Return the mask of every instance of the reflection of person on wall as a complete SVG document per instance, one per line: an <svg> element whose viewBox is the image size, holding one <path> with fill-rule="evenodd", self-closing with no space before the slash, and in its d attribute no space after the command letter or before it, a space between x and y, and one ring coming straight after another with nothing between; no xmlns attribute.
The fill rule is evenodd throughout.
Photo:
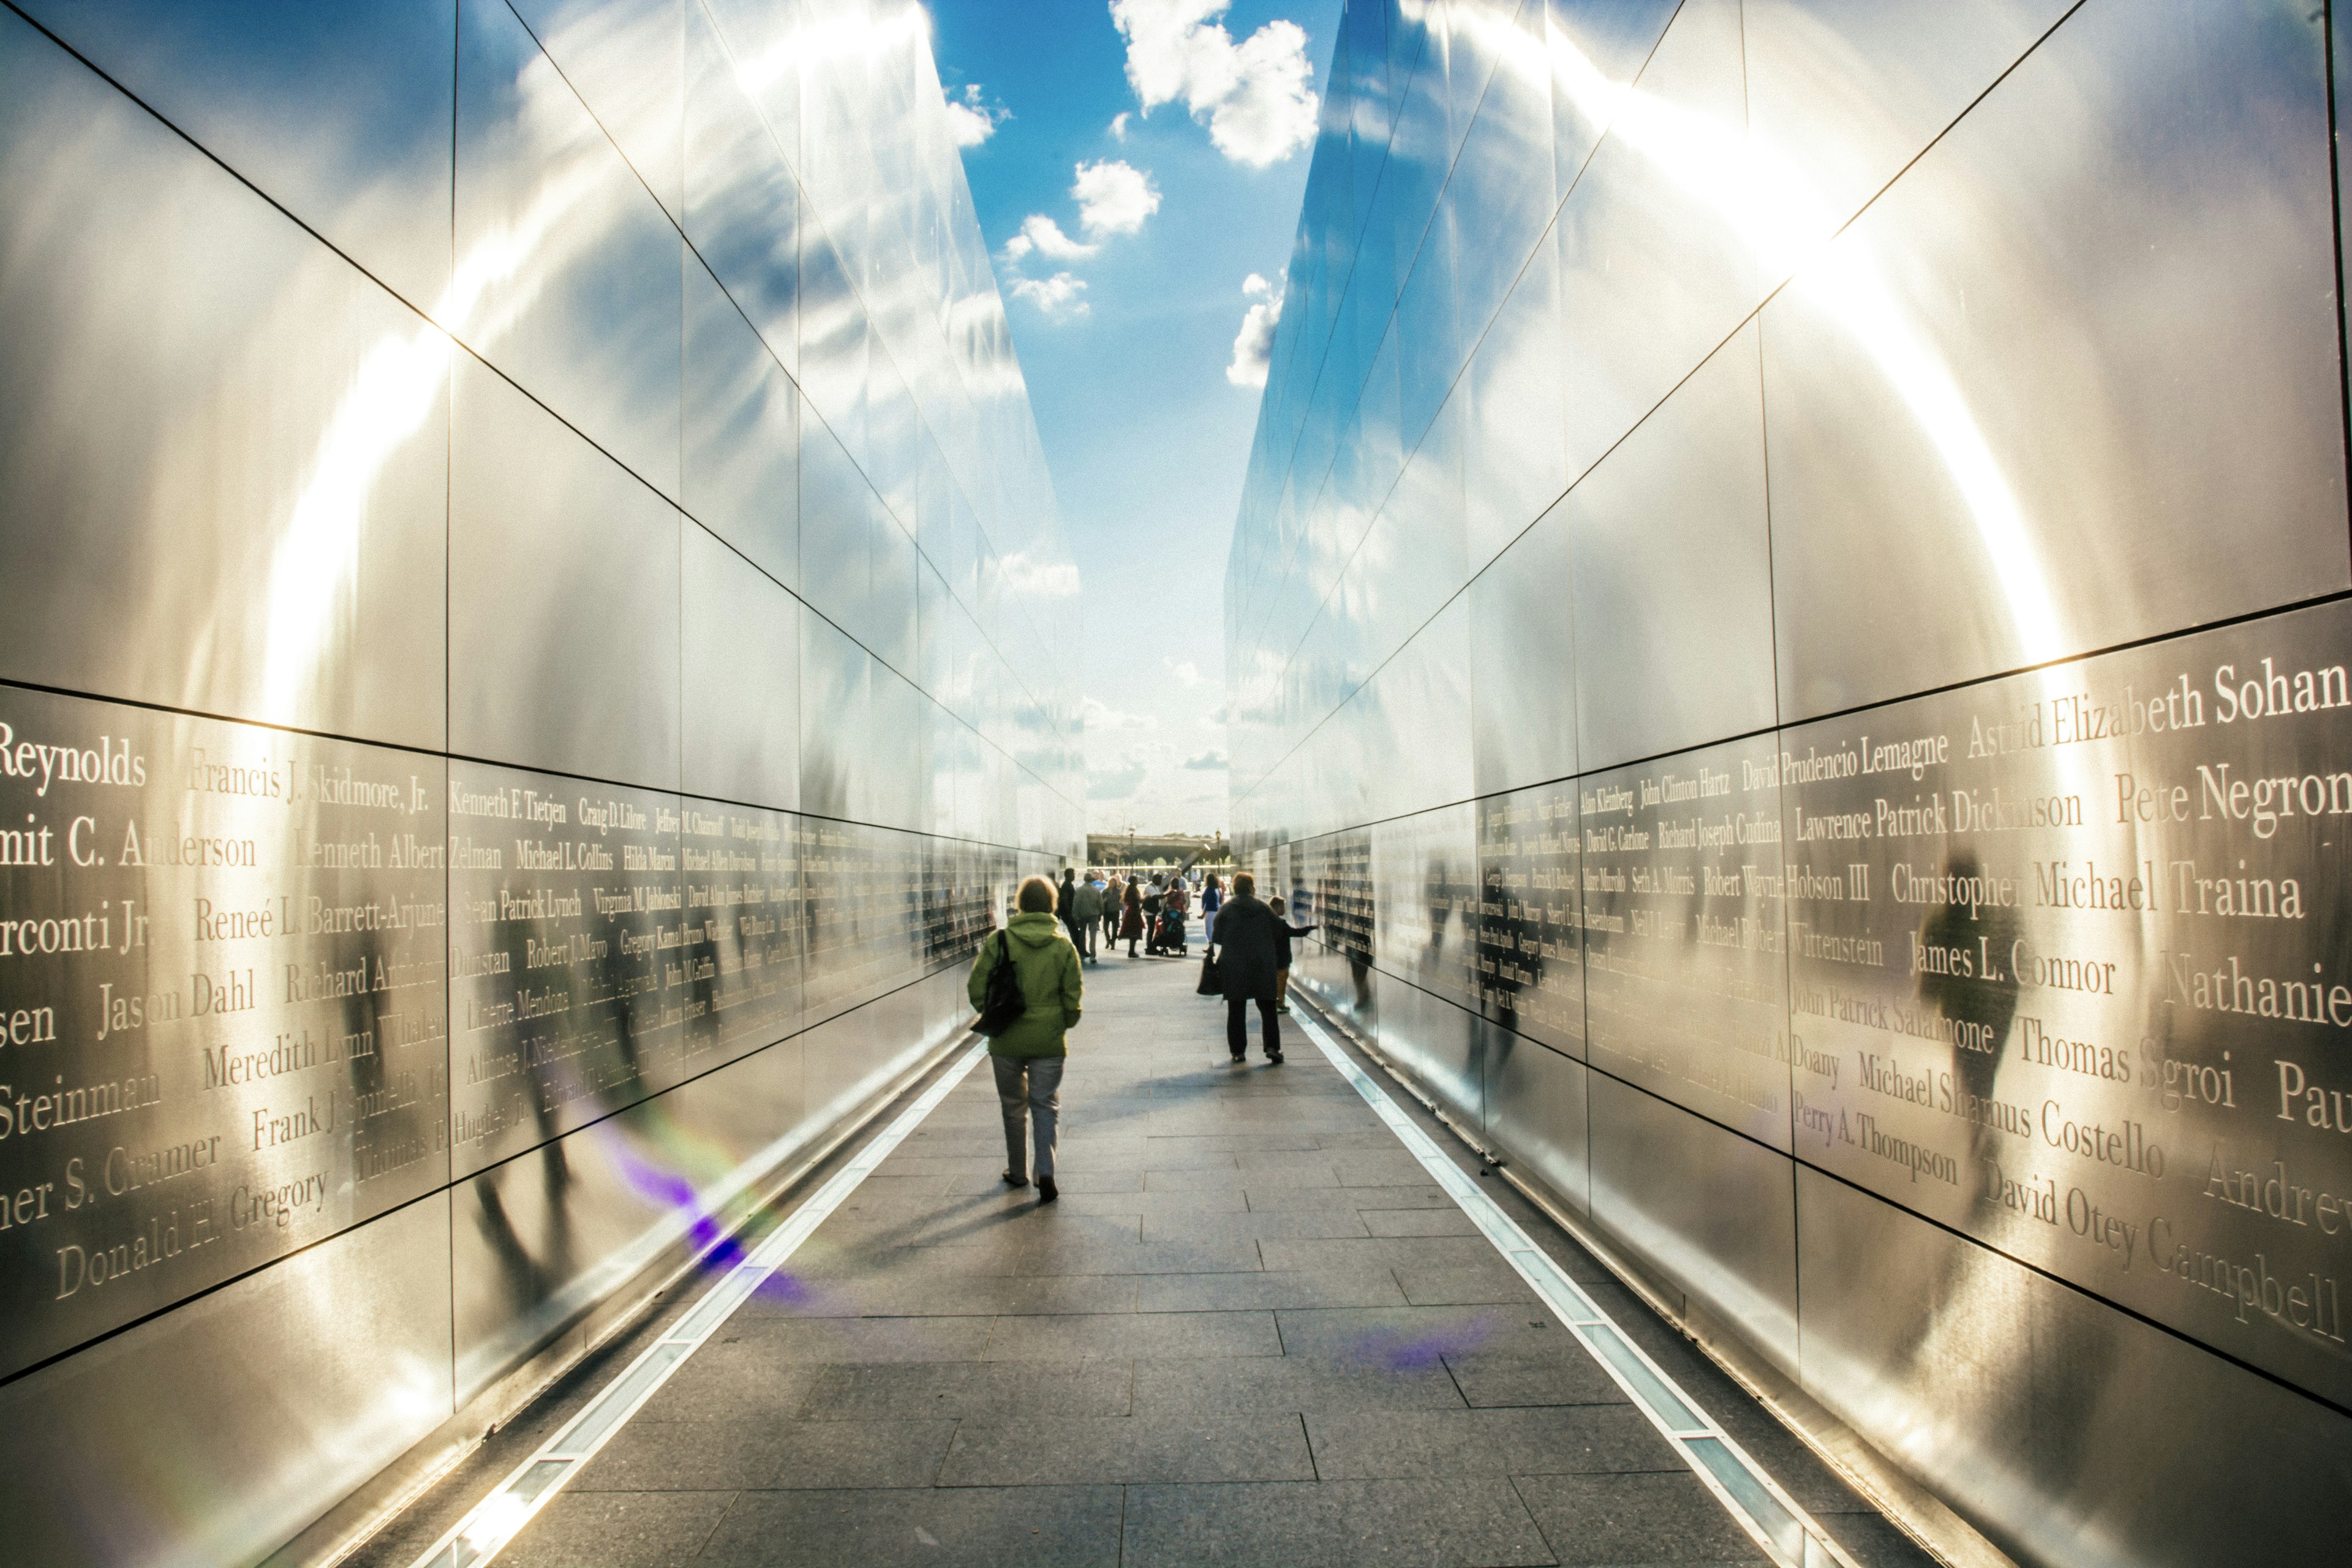
<svg viewBox="0 0 2352 1568"><path fill-rule="evenodd" d="M1920 997L1952 1025L1955 1079L1976 1101L1990 1099L2018 1002L2017 977L2006 973L2011 947L2020 933L2013 910L1964 902L1946 902L1926 917L1915 958ZM1954 889L1973 886L1981 874L1974 852L1963 849L1948 855L1943 870ZM1975 1145L1980 1157L1999 1137L1978 1120Z"/></svg>
<svg viewBox="0 0 2352 1568"><path fill-rule="evenodd" d="M1294 957L1293 939L1307 935L1318 927L1314 924L1289 925L1285 900L1277 898L1271 901L1270 907L1276 921L1277 963L1276 994L1276 1011L1289 1014L1286 997Z"/></svg>

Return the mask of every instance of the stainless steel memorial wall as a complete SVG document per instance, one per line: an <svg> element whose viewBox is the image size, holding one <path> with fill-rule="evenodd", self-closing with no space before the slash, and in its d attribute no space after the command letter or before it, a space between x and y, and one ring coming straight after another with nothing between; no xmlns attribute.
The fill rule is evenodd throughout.
<svg viewBox="0 0 2352 1568"><path fill-rule="evenodd" d="M1045 633L1076 614L1076 584L917 5L847 0L404 0L331 5L17 0L0 9L0 1556L13 1563L231 1563L270 1554L394 1463L456 1441L461 1412L497 1415L651 1268L677 1260L961 1031L962 961L1016 879L1080 853L1076 679Z"/></svg>
<svg viewBox="0 0 2352 1568"><path fill-rule="evenodd" d="M1858 1436L2015 1559L2053 1563L2339 1563L2352 1557L2352 1337L2340 1303L2352 1277L2352 616L2334 94L2352 57L2326 7L2280 4L1873 0L1355 0L1339 40L1226 583L1236 846L1322 923L1301 983L1633 1269L1656 1297L1835 1447Z"/></svg>

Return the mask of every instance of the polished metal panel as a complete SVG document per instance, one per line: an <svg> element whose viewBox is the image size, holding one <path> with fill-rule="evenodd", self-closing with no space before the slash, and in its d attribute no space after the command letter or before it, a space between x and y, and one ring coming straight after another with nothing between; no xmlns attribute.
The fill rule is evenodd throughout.
<svg viewBox="0 0 2352 1568"><path fill-rule="evenodd" d="M2336 1127L2335 1032L2352 1024L2352 988L2338 987L2347 868L2338 816L2352 812L2352 778L2338 771L2351 696L2340 673L2352 613L2340 604L1802 727L1781 742L1801 1156L1857 1185L2341 1404L2352 1399L2352 1333L2339 1319L2342 1240L2352 1229L2329 1195L2352 1187L2352 1149Z"/></svg>
<svg viewBox="0 0 2352 1568"><path fill-rule="evenodd" d="M1810 247L1825 240L1877 194L2070 9L2066 0L1746 0L1742 6L1749 119L1757 163L1771 180L1772 219L1789 228L1761 258L1765 287L1779 283Z"/></svg>
<svg viewBox="0 0 2352 1568"><path fill-rule="evenodd" d="M455 0L369 0L331 6L178 3L174 0L36 0L17 7L154 112L420 311L436 310L450 278L449 205ZM20 222L30 209L11 204ZM266 30L268 47L253 47Z"/></svg>
<svg viewBox="0 0 2352 1568"><path fill-rule="evenodd" d="M765 342L703 266L688 258L682 383L681 504L688 512L787 588L800 584L800 430L803 399Z"/></svg>
<svg viewBox="0 0 2352 1568"><path fill-rule="evenodd" d="M1763 315L1782 702L1788 717L1821 713L2287 603L2349 584L2324 67L2318 21L2283 7L2163 7L2145 18L2092 5L2063 25L1780 294ZM2230 395L2186 397L2185 387L2242 388Z"/></svg>
<svg viewBox="0 0 2352 1568"><path fill-rule="evenodd" d="M443 764L440 758L3 687L0 693L0 1041L6 1048L0 1093L0 1374L12 1373L429 1194L446 1182Z"/></svg>
<svg viewBox="0 0 2352 1568"><path fill-rule="evenodd" d="M2091 1298L1801 1164L1797 1173L1805 1389L1886 1447L1954 1457L1944 1497L2020 1562L2080 1561L2086 1542L2097 1542L2104 1559L2182 1567L2245 1559L2315 1564L2343 1560L2352 1539L2340 1510L2310 1506L2311 1498L2342 1495L2352 1420L2162 1331L2119 1316ZM2196 1466L2142 1467L2151 1431L2173 1432L2172 1411L2193 1407L2234 1495L2221 1507ZM2018 1324L2033 1325L2029 1346L2015 1343Z"/></svg>
<svg viewBox="0 0 2352 1568"><path fill-rule="evenodd" d="M1480 569L1546 510L1567 489L1558 310L1556 247L1548 241L1535 248L1475 351L1469 368L1464 469L1465 536L1470 569Z"/></svg>
<svg viewBox="0 0 2352 1568"><path fill-rule="evenodd" d="M799 804L800 667L800 603L747 560L698 527L685 527L682 568L681 776L687 790L709 796L793 809Z"/></svg>
<svg viewBox="0 0 2352 1568"><path fill-rule="evenodd" d="M1740 323L1756 303L1754 245L1738 205L1724 201L1726 188L1739 189L1747 142L1738 0L1698 0L1682 5L1630 90L1591 73L1554 83L1583 117L1609 116L1609 129L1568 194L1554 231L1559 247L1562 345L1570 373L1566 386L1568 472L1577 476L1592 465Z"/></svg>
<svg viewBox="0 0 2352 1568"><path fill-rule="evenodd" d="M457 1399L463 1404L670 1247L709 1232L716 1205L781 1162L807 1135L824 1127L799 1115L799 1039L738 1061L666 1095L626 1109L458 1184L449 1194L454 1290ZM766 1140L721 1141L710 1124L714 1107L730 1098L777 1108L780 1116Z"/></svg>
<svg viewBox="0 0 2352 1568"><path fill-rule="evenodd" d="M1577 771L1577 735L1564 699L1573 690L1576 669L1569 511L1565 503L1554 506L1473 581L1467 591L1475 792L1482 796L1525 784L1566 777Z"/></svg>
<svg viewBox="0 0 2352 1568"><path fill-rule="evenodd" d="M1680 0L1627 0L1599 5L1589 0L1544 0L1546 52L1552 74L1551 100L1554 132L1554 163L1558 188L1564 196L1578 181L1624 97L1621 90L1638 77L1666 26L1679 9Z"/></svg>
<svg viewBox="0 0 2352 1568"><path fill-rule="evenodd" d="M799 1028L806 910L801 875L801 819L789 814L688 798L680 802L679 858L684 883L686 925L700 925L703 941L692 954L683 987L686 1032L684 1068L688 1074L702 1074L751 1050L762 1048Z"/></svg>
<svg viewBox="0 0 2352 1568"><path fill-rule="evenodd" d="M798 370L800 270L798 219L801 195L789 163L783 136L747 90L744 75L702 6L688 5L686 19L686 69L688 77L684 125L683 228L695 249L788 373Z"/></svg>
<svg viewBox="0 0 2352 1568"><path fill-rule="evenodd" d="M804 610L800 615L800 810L835 818L852 816L854 794L866 788L863 776L871 751L871 659L859 647L824 618Z"/></svg>
<svg viewBox="0 0 2352 1568"><path fill-rule="evenodd" d="M1387 810L1397 812L1423 810L1433 805L1466 800L1473 792L1470 647L1467 600L1459 597L1430 619L1375 679L1370 690L1390 713L1410 721L1396 727L1400 746L1386 756Z"/></svg>
<svg viewBox="0 0 2352 1568"><path fill-rule="evenodd" d="M1577 1058L1585 1055L1586 1019L1582 872L1584 846L1574 780L1486 797L1475 803L1478 820L1477 991L1481 1014L1500 1025Z"/></svg>
<svg viewBox="0 0 2352 1568"><path fill-rule="evenodd" d="M509 0L545 52L675 223L683 220L684 55L681 30L686 14L698 8L680 0Z"/></svg>
<svg viewBox="0 0 2352 1568"><path fill-rule="evenodd" d="M1575 669L1580 760L1587 767L1672 751L1716 737L1769 727L1774 721L1772 563L1755 328L1740 330L1567 497L1577 644Z"/></svg>
<svg viewBox="0 0 2352 1568"><path fill-rule="evenodd" d="M454 684L448 737L454 751L665 787L676 784L678 754L679 541L684 521L668 502L468 355L457 356L450 455L450 657L453 668L498 673Z"/></svg>
<svg viewBox="0 0 2352 1568"><path fill-rule="evenodd" d="M1483 1058L1486 1117L1485 1130L1492 1144L1580 1214L1589 1214L1591 1205L1588 1107L1589 1074L1583 1064L1491 1023L1486 1026Z"/></svg>
<svg viewBox="0 0 2352 1568"><path fill-rule="evenodd" d="M1790 1059L1781 899L1781 808L1774 743L1770 738L1720 745L1579 779L1589 1061L1600 1068L1777 1150L1790 1149Z"/></svg>
<svg viewBox="0 0 2352 1568"><path fill-rule="evenodd" d="M1542 4L1512 0L1475 0L1455 8L1449 74L1452 113L1462 121L1460 149L1442 198L1458 234L1473 237L1461 249L1455 273L1457 302L1465 344L1475 344L1510 292L1551 220L1559 195L1552 181L1550 79Z"/></svg>
<svg viewBox="0 0 2352 1568"><path fill-rule="evenodd" d="M918 552L913 537L877 496L866 511L870 541L869 559L871 573L865 607L866 634L860 638L876 657L903 674L910 675L917 669Z"/></svg>
<svg viewBox="0 0 2352 1568"><path fill-rule="evenodd" d="M1589 1079L1591 1216L1675 1279L1696 1305L1790 1373L1799 1367L1797 1223L1793 1173L1787 1156L1633 1086L1606 1071L1595 1070ZM1596 1044L1595 1068L1603 1059Z"/></svg>
<svg viewBox="0 0 2352 1568"><path fill-rule="evenodd" d="M804 403L801 409L799 532L800 559L795 588L803 599L846 631L868 624L866 601L871 591L873 535L868 514L876 504L869 484L835 432Z"/></svg>
<svg viewBox="0 0 2352 1568"><path fill-rule="evenodd" d="M1383 1055L1405 1069L1433 1098L1475 1128L1485 1121L1483 1053L1485 1026L1475 1016L1411 984L1393 983L1382 988L1379 1043Z"/></svg>
<svg viewBox="0 0 2352 1568"><path fill-rule="evenodd" d="M1479 879L1475 809L1466 803L1382 822L1371 829L1373 953L1378 966L1465 1010L1475 1010L1479 998L1476 964Z"/></svg>
<svg viewBox="0 0 2352 1568"><path fill-rule="evenodd" d="M100 1346L0 1386L0 1420L11 1435L0 1498L9 1521L11 1560L26 1563L217 1563L257 1561L446 1419L452 1409L450 1231L448 1198L438 1193L130 1328Z"/></svg>
<svg viewBox="0 0 2352 1568"><path fill-rule="evenodd" d="M677 1082L684 1073L688 1016L716 967L707 921L688 910L679 855L680 815L677 796L471 763L452 763L449 780L452 922L449 932L451 1137L458 1173L481 1170Z"/></svg>
<svg viewBox="0 0 2352 1568"><path fill-rule="evenodd" d="M443 557L446 495L447 343L438 331L13 15L0 22L0 300L8 349L0 358L0 494L7 555L0 577L0 674L11 679L435 748L443 743Z"/></svg>
<svg viewBox="0 0 2352 1568"><path fill-rule="evenodd" d="M455 229L459 286L436 317L457 338L648 483L674 497L677 489L682 242L677 228L551 58L506 5L469 5L461 8L458 40Z"/></svg>

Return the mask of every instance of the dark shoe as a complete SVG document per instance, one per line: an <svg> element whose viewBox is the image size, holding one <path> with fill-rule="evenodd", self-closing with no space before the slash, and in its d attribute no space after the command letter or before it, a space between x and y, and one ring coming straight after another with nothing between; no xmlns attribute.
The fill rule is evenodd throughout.
<svg viewBox="0 0 2352 1568"><path fill-rule="evenodd" d="M1282 1053L1278 1052L1268 1053L1267 1059L1269 1065L1283 1065L1285 1058Z"/></svg>
<svg viewBox="0 0 2352 1568"><path fill-rule="evenodd" d="M1246 1053L1230 1053L1230 1061L1236 1066L1246 1062Z"/></svg>
<svg viewBox="0 0 2352 1568"><path fill-rule="evenodd" d="M1049 1175L1040 1175L1036 1182L1040 1205L1055 1203L1058 1197L1058 1190L1055 1178Z"/></svg>
<svg viewBox="0 0 2352 1568"><path fill-rule="evenodd" d="M1016 1189L1027 1186L1029 1183L1026 1177L1016 1177L1009 1169L1002 1173L1005 1184Z"/></svg>

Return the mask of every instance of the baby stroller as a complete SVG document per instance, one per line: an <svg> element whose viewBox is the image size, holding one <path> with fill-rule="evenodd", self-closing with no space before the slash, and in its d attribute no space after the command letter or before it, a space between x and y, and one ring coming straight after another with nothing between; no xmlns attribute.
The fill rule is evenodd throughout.
<svg viewBox="0 0 2352 1568"><path fill-rule="evenodd" d="M1157 931L1155 951L1165 955L1185 956L1188 951L1185 914L1181 907L1171 901L1163 906Z"/></svg>

